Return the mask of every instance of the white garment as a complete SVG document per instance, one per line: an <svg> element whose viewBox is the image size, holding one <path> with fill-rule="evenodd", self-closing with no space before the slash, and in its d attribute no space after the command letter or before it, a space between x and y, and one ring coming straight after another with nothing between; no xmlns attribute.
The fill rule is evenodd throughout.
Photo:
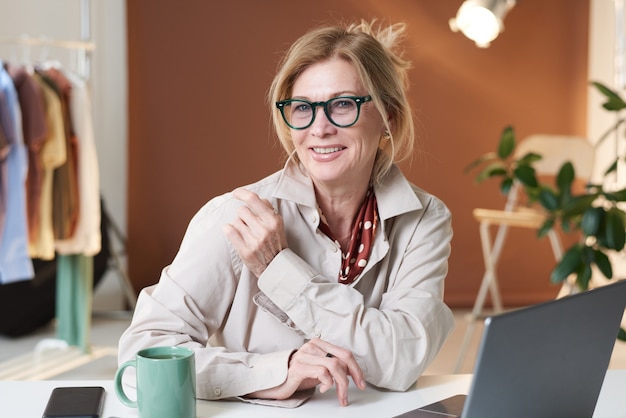
<svg viewBox="0 0 626 418"><path fill-rule="evenodd" d="M440 200L409 183L397 167L393 167L380 185L375 187L380 223L375 236L369 261L361 275L350 285L338 284L342 255L335 243L318 229L320 219L312 182L291 159L283 170L247 187L264 199L268 199L283 218L289 247L278 254L258 279L245 266L222 232L223 224L232 222L241 203L229 193L211 200L192 219L177 255L171 265L163 269L159 283L143 290L139 297L132 322L119 341L119 362L130 361L141 348L162 345L180 345L195 349L198 398L211 399L234 397L277 386L286 379L290 354L309 339L317 337L352 351L368 382L379 387L395 390L408 390L437 354L453 327L453 316L442 300L452 233L450 212Z"/></svg>
<svg viewBox="0 0 626 418"><path fill-rule="evenodd" d="M70 112L74 131L78 139L78 151L77 155L78 165L78 187L80 211L76 226L72 237L68 239L55 241L55 247L57 252L64 255L81 254L88 256L93 256L99 253L101 249L101 225L99 173L99 169L94 136L91 101L87 83L80 77L68 71L64 71L64 74L71 84L72 90L70 105Z"/></svg>

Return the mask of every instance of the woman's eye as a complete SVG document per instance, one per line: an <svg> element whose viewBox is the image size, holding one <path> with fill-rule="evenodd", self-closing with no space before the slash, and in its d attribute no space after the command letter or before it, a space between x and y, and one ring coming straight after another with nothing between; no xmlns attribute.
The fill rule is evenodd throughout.
<svg viewBox="0 0 626 418"><path fill-rule="evenodd" d="M336 99L338 100L334 100L331 104L331 111L335 112L339 111L343 112L350 111L356 107L354 106L356 106L354 101L350 99Z"/></svg>
<svg viewBox="0 0 626 418"><path fill-rule="evenodd" d="M304 103L301 103L294 106L293 107L293 112L296 113L305 113L310 112L311 108L312 107L308 104Z"/></svg>

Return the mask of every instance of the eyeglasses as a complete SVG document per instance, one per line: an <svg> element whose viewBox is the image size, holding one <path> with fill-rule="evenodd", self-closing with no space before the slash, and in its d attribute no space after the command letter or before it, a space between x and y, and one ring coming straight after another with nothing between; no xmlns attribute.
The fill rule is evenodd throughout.
<svg viewBox="0 0 626 418"><path fill-rule="evenodd" d="M301 99L289 99L276 102L276 106L280 111L285 122L290 128L298 130L305 129L312 125L315 119L317 107L323 107L325 115L332 124L342 128L349 127L355 124L359 118L361 105L372 100L371 96L341 96L329 99L328 101L312 102Z"/></svg>

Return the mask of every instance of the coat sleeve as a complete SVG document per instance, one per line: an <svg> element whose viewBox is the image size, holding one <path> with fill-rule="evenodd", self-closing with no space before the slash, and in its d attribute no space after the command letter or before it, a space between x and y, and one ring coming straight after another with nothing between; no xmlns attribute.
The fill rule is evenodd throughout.
<svg viewBox="0 0 626 418"><path fill-rule="evenodd" d="M366 306L363 294L356 289L321 277L318 272L290 250L283 250L260 277L259 287L276 306L285 312L301 331L309 338L317 337L351 350L370 384L392 390L407 390L418 378L439 351L454 326L453 314L443 302L443 292L452 235L450 211L439 200L431 198L416 220L407 216L396 219L391 231L387 231L390 249L388 262L394 264L379 270L381 276L368 279L387 282L387 287L378 306ZM403 239L395 239L398 229L402 229Z"/></svg>
<svg viewBox="0 0 626 418"><path fill-rule="evenodd" d="M158 284L146 288L141 291L130 326L119 339L119 363L132 359L140 349L155 346L185 346L194 350L197 374L197 398L216 399L234 397L279 385L287 378L288 360L293 349L268 353L232 352L223 347L210 346L209 339L221 325L230 310L239 275L233 266L232 257L221 231L220 214L214 212L222 210L217 201L202 210L192 219L177 255L171 265L163 269Z"/></svg>

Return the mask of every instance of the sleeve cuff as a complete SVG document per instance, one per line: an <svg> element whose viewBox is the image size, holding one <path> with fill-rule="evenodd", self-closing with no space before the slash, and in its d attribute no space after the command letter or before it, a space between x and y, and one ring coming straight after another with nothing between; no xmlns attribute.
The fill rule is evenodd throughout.
<svg viewBox="0 0 626 418"><path fill-rule="evenodd" d="M236 397L245 394L277 386L283 383L287 377L288 369L288 360L293 350L282 351L258 355L245 371L234 373L230 370L222 369L220 365L216 365L204 371L198 376L197 387L197 398L202 399L213 400ZM215 376L225 376L230 373L231 379L216 379Z"/></svg>
<svg viewBox="0 0 626 418"><path fill-rule="evenodd" d="M280 308L284 310L288 309L296 297L301 293L304 288L318 273L298 256L289 249L285 249L279 253L265 270L258 281L258 287L262 291Z"/></svg>
<svg viewBox="0 0 626 418"><path fill-rule="evenodd" d="M236 397L241 401L254 404L286 408L296 408L304 403L313 396L315 392L315 388L310 389L296 392L288 399L283 400L265 399L261 399L241 397Z"/></svg>

